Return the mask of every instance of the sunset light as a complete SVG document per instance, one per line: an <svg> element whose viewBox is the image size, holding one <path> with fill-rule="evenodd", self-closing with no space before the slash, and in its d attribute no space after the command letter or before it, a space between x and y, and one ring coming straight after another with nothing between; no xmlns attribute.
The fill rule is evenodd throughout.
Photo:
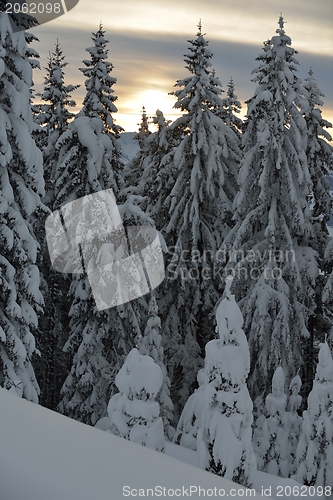
<svg viewBox="0 0 333 500"><path fill-rule="evenodd" d="M91 45L91 35L102 21L109 43L109 59L114 64L113 76L118 79L113 91L118 96L116 121L128 131L136 130L142 106L146 107L147 113L152 116L158 107L172 120L177 114L173 108L175 97L168 95L177 80L186 76L183 58L188 46L188 40L195 36L197 23L201 19L203 29L214 57L212 63L225 91L230 77L234 78L236 94L243 104L242 115L246 114L245 102L253 93L255 87L251 80L251 72L257 65L255 58L261 53L263 42L276 31L278 14L283 10L286 33L292 38L292 46L299 51L299 74L304 79L311 66L314 71L318 84L325 95L323 112L326 119L333 121L333 94L332 90L333 72L332 50L333 42L333 10L329 2L321 0L315 3L299 1L291 3L286 0L281 0L277 5L275 0L243 2L209 0L203 9L202 3L198 1L177 3L162 1L157 4L147 0L139 3L133 0L113 3L101 0L91 8L91 3L86 0L81 0L77 6L67 14L45 25L34 28L34 32L41 42L33 45L40 54L42 71L34 71L35 88L40 89L45 73L44 69L49 51L52 51L58 37L67 59L66 79L69 83L82 85L73 95L77 103L76 112L80 109L84 93L83 78L77 68L82 67L82 60L86 58L84 47Z"/></svg>

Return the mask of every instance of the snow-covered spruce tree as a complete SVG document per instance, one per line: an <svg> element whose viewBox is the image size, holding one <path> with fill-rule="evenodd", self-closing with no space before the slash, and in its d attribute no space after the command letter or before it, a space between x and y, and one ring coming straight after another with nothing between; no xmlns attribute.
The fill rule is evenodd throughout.
<svg viewBox="0 0 333 500"><path fill-rule="evenodd" d="M42 146L44 139L40 126L38 122L38 118L40 113L41 104L36 102L37 97L41 94L37 93L34 87L34 82L30 90L30 104L33 118L33 122L32 137L34 139L37 146L42 151Z"/></svg>
<svg viewBox="0 0 333 500"><path fill-rule="evenodd" d="M149 152L142 178L139 186L142 186L142 195L147 198L147 210L152 216L158 230L164 227L168 216L165 212L164 202L168 193L170 193L174 181L171 177L171 174L168 163L172 156L172 152L178 139L173 136L173 131L168 130L172 120L166 120L162 111L157 109L156 114L152 117L152 121L156 128L156 130L147 141L149 149Z"/></svg>
<svg viewBox="0 0 333 500"><path fill-rule="evenodd" d="M157 130L148 136L145 141L145 145L136 158L126 166L126 170L131 171L138 160L140 160L141 170L140 177L134 187L128 186L128 192L134 192L144 197L141 207L145 208L153 219L158 230L165 226L169 216L165 201L166 197L171 191L174 181L170 169L171 153L175 142L171 128L169 130L169 121L165 119L162 111L156 109L156 114L152 118L152 123L156 126Z"/></svg>
<svg viewBox="0 0 333 500"><path fill-rule="evenodd" d="M285 375L282 367L278 366L274 373L272 381L272 392L267 395L265 402L265 410L267 416L262 424L262 437L256 452L258 467L261 470L277 476L288 477L289 473L289 460L288 431L286 427L287 396L285 393Z"/></svg>
<svg viewBox="0 0 333 500"><path fill-rule="evenodd" d="M325 261L325 250L329 241L328 232L326 224L329 220L332 209L332 199L327 178L329 172L333 170L333 147L328 143L332 138L326 129L333 125L324 119L320 108L323 104L323 95L316 82L311 69L304 82L304 86L308 93L309 110L304 116L307 124L308 142L306 151L309 170L313 186L311 192L310 200L313 207L312 214L312 219L316 237L315 242L319 257L321 272L318 277L316 288L317 295L316 300L317 307L315 313L309 322L310 337L304 358L307 368L306 395L310 390L316 367L316 357L314 346L330 328L330 318L325 318L327 305L322 303L324 286L327 281L332 264ZM324 293L326 301L326 290Z"/></svg>
<svg viewBox="0 0 333 500"><path fill-rule="evenodd" d="M67 337L68 327L68 317L67 296L70 283L69 277L54 270L51 264L47 247L45 232L45 217L39 221L41 227L39 239L42 251L40 255L39 266L42 276L44 302L46 314L40 319L39 326L38 345L41 352L41 360L38 366L38 373L40 378L41 392L40 403L54 410L59 402L60 389L68 372L68 361L62 349ZM64 78L64 69L68 64L58 41L57 41L54 52L49 55L43 92L40 96L42 101L36 120L39 125L39 131L34 137L43 153L44 165L45 193L44 202L52 211L54 203L55 173L59 151L55 146L62 133L67 130L69 121L73 119L74 114L67 109L75 106L75 101L71 99L71 93L79 86L65 85Z"/></svg>
<svg viewBox="0 0 333 500"><path fill-rule="evenodd" d="M92 39L94 43L94 47L89 47L85 50L90 53L90 60L84 60L83 62L86 67L80 69L86 78L85 85L87 91L83 103L83 112L85 116L94 117L97 115L102 119L105 131L111 134L110 137L118 138L119 134L123 129L115 123L112 114L118 111L114 103L118 98L114 94L113 86L116 82L116 78L112 77L110 74L114 67L110 61L107 61L108 55L108 51L107 47L108 41L104 37L105 32L101 23L98 31L92 35Z"/></svg>
<svg viewBox="0 0 333 500"><path fill-rule="evenodd" d="M235 93L235 86L232 77L228 83L227 97L222 99L222 108L220 111L220 115L223 120L236 134L239 140L239 144L241 144L242 133L243 127L243 122L241 118L236 114L239 114L242 107L240 102L237 97Z"/></svg>
<svg viewBox="0 0 333 500"><path fill-rule="evenodd" d="M197 449L199 464L202 468L212 472L247 487L252 487L256 472L256 461L252 445L252 430L251 425L253 420L252 411L253 407L246 384L246 380L250 366L250 360L249 349L245 335L242 329L243 319L241 312L230 290L232 279L229 275L226 281L225 297L220 304L216 312L217 330L220 339L211 341L206 344L206 352L204 372L203 407L201 417L201 426L198 432L197 441Z"/></svg>
<svg viewBox="0 0 333 500"><path fill-rule="evenodd" d="M137 137L136 137L139 144L140 149L142 149L145 143L146 139L151 133L149 129L149 124L148 117L146 113L145 107L143 105L142 109L141 122L139 125L139 129L138 132Z"/></svg>
<svg viewBox="0 0 333 500"><path fill-rule="evenodd" d="M163 383L163 375L160 366L149 356L145 355L141 355L137 349L133 349L127 357L121 369L117 375L115 382L120 392L112 397L108 405L108 412L111 423L110 429L112 433L139 444L163 452L165 444L164 437L163 423L160 413L159 403L156 400Z"/></svg>
<svg viewBox="0 0 333 500"><path fill-rule="evenodd" d="M105 416L107 404L113 389L115 377L125 358L134 345L136 337L140 334L137 318L131 303L99 311L97 310L86 273L72 276L69 299L70 303L68 340L63 348L73 356L72 368L62 388L62 399L58 407L60 412L80 421L94 425L99 418ZM93 34L94 47L88 48L93 64L85 61L87 68L82 71L88 77L85 83L87 91L82 111L78 114L58 140L59 155L56 172L55 197L54 209L79 198L99 191L111 188L117 200L120 190L123 186L120 161L120 147L116 138L119 128L114 124L111 112L116 111L112 86L117 80L109 75L113 67L107 60L106 39L101 25L98 31ZM123 205L122 212L130 220L131 214L131 204L127 203L128 211ZM93 218L98 226L100 214L96 213Z"/></svg>
<svg viewBox="0 0 333 500"><path fill-rule="evenodd" d="M304 86L308 93L309 110L304 115L306 120L308 137L307 154L308 166L313 186L311 196L313 204L313 218L320 226L320 233L321 237L328 233L326 224L330 217L333 200L330 191L327 179L328 174L333 171L333 147L326 141L332 141L332 137L325 128L332 128L332 124L323 118L320 107L323 106L323 95L317 84L312 70L310 70L307 77L304 82Z"/></svg>
<svg viewBox="0 0 333 500"><path fill-rule="evenodd" d="M171 93L178 97L174 107L184 113L169 128L170 133L180 138L178 145L165 158L170 174L165 178L167 187L163 203L167 217L163 227L159 227L165 239L169 252L167 259L167 276L159 292L159 310L162 320L162 336L164 340L166 357L168 361L167 368L171 381L171 392L173 401L179 403L179 412L194 388L195 376L202 364L200 352L206 342L212 335L214 322L213 309L219 296L221 276L217 275L216 253L231 225L232 204L236 191L236 178L239 153L236 134L212 110L214 106L221 105L219 80L210 71L212 54L203 35L200 23L196 39L190 41L189 53L184 58L190 76L176 82L177 90ZM168 189L170 179L173 179L172 189Z"/></svg>
<svg viewBox="0 0 333 500"><path fill-rule="evenodd" d="M37 118L37 122L41 125L41 132L43 139L39 144L43 154L45 178L45 188L46 194L45 203L52 208L53 202L53 195L55 179L54 176L54 170L57 159L57 152L55 145L61 134L66 130L70 121L76 115L67 109L73 107L77 104L71 97L71 93L79 87L79 85L65 85L64 77L65 77L64 69L68 64L65 60L65 56L57 39L54 52L49 54L44 83L44 89L41 95L42 104L40 106L40 112Z"/></svg>
<svg viewBox="0 0 333 500"><path fill-rule="evenodd" d="M91 36L95 46L85 49L91 54L91 61L84 60L86 68L80 68L84 75L88 77L85 82L86 94L81 111L63 132L56 145L59 151L56 170L53 209L57 209L64 204L88 194L104 189L112 188L116 196L123 184L119 166L120 148L117 138L120 128L114 123L112 113L118 112L114 102L117 98L112 87L116 82L116 78L109 76L113 68L112 63L106 60L108 56L107 41L104 37L105 32L101 24L98 31Z"/></svg>
<svg viewBox="0 0 333 500"><path fill-rule="evenodd" d="M297 452L298 469L293 479L303 484L310 486L320 486L324 488L325 494L330 496L333 485L333 416L332 412L333 402L333 361L329 346L326 341L320 345L319 360L312 390L308 397L308 409L303 412L303 421L301 438L298 445ZM325 493L330 489L329 494Z"/></svg>
<svg viewBox="0 0 333 500"><path fill-rule="evenodd" d="M332 211L332 198L327 180L327 176L333 172L333 147L327 142L333 139L326 129L332 127L332 124L324 119L320 108L323 104L323 95L316 83L312 70L310 70L308 76L305 80L305 86L308 92L308 96L310 107L309 113L305 115L308 128L308 163L314 186L312 196L314 207L315 224L321 237L318 242L318 249L323 260L323 269L326 276L321 298L320 296L318 302L320 304L319 313L322 313L326 321L331 324L333 319L333 239L327 236L326 224ZM314 327L319 323L318 318L314 323Z"/></svg>
<svg viewBox="0 0 333 500"><path fill-rule="evenodd" d="M163 376L163 383L160 390L156 396L156 400L159 404L160 408L160 414L163 421L164 431L169 440L173 439L174 430L170 423L172 422L173 416L173 405L170 396L170 381L164 363L164 356L162 344L162 338L160 334L161 322L158 313L158 308L154 292L152 292L148 306L148 318L146 327L142 336L139 337L137 344L137 348L141 355L145 355L150 356L161 369Z"/></svg>
<svg viewBox="0 0 333 500"><path fill-rule="evenodd" d="M0 1L0 178L0 385L9 389L12 384L20 385L23 397L37 403L39 390L32 365L32 358L36 351L34 334L37 328L37 315L41 312L42 298L39 288L40 281L38 269L35 265L38 245L33 229L34 222L42 208L40 197L44 191L42 156L31 136L33 121L30 103L30 88L32 84L32 63L29 57L36 56L37 52L28 48L27 43L36 38L23 30L13 33L14 24L28 28L36 24L34 19L24 15L20 17L13 14L10 18L6 12L5 2Z"/></svg>
<svg viewBox="0 0 333 500"><path fill-rule="evenodd" d="M177 428L173 440L175 444L197 451L197 437L198 431L201 425L201 418L203 410L203 394L202 392L204 388L204 368L198 371L197 380L199 387L191 394L184 407L177 425Z"/></svg>
<svg viewBox="0 0 333 500"><path fill-rule="evenodd" d="M300 438L303 420L301 416L298 413L302 403L302 398L299 393L302 385L300 377L297 372L297 374L290 382L289 390L291 393L289 397L288 408L286 423L286 427L288 435L289 472L289 476L295 473L297 468L297 464L296 455L298 443Z"/></svg>
<svg viewBox="0 0 333 500"><path fill-rule="evenodd" d="M148 149L147 144L147 139L151 133L149 127L148 117L147 117L145 108L143 105L142 112L142 116L141 121L138 132L132 139L137 141L139 145L139 150L135 156L129 161L124 170L124 178L126 186L128 186L132 192L139 192L135 189L136 190L131 189L138 186L141 181L144 169L144 162L147 155Z"/></svg>
<svg viewBox="0 0 333 500"><path fill-rule="evenodd" d="M284 477L288 477L296 472L297 467L296 454L297 446L299 441L303 419L298 413L302 402L302 398L299 393L302 384L298 373L292 380L289 387L290 393L288 404L288 411L286 411L286 395L284 391L284 384L285 376L282 368L278 367L274 374L272 382L272 393L266 397L266 404L260 415L255 421L255 426L253 434L253 446L257 461L257 466L258 470L265 471Z"/></svg>
<svg viewBox="0 0 333 500"><path fill-rule="evenodd" d="M329 274L322 292L322 302L323 314L326 320L332 325L333 323L333 238L328 236L328 241L327 245L325 249L324 257L327 268L331 271ZM330 345L333 346L333 329L331 328L329 340Z"/></svg>
<svg viewBox="0 0 333 500"><path fill-rule="evenodd" d="M231 244L231 254L229 262L237 278L236 294L241 299L240 306L244 314L244 327L249 343L251 354L251 370L248 383L252 399L269 393L269 382L280 362L288 381L294 366L302 366L302 350L309 337L308 322L315 310L315 281L318 275L316 251L312 248L314 233L308 199L311 189L311 177L308 169L306 153L307 141L307 126L302 114L308 111L308 104L303 94L303 87L296 74L295 50L291 46L291 39L285 34L283 17L280 17L276 36L264 43L263 53L257 58L261 63L254 71L258 85L254 95L248 102L247 122L243 138L244 152L239 175L240 190L235 201L235 224L224 244Z"/></svg>

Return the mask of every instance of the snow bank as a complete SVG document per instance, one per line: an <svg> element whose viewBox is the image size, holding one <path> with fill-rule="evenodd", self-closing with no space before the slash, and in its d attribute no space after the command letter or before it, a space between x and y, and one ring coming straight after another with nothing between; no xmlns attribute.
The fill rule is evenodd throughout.
<svg viewBox="0 0 333 500"><path fill-rule="evenodd" d="M258 471L257 471L254 483L254 487L256 491L256 495L252 492L251 497L248 490L248 494L247 498L262 498L258 493L263 493L263 497L274 499L274 495L278 495L277 498L293 500L304 496L318 500L323 500L327 497L324 497L305 495L306 491L298 495L297 490L301 492L302 485L292 479L279 477L274 475ZM165 454L172 457L199 468L198 457L197 452L181 446L178 446L170 442L166 442L165 450ZM241 498L241 496L239 495L233 498Z"/></svg>
<svg viewBox="0 0 333 500"><path fill-rule="evenodd" d="M0 500L98 500L127 498L123 493L123 486L137 489L153 488L159 486L173 489L194 486L212 490L216 487L217 491L222 488L226 490L225 497L230 496L230 489L243 490L245 489L225 479L201 470L175 459L75 421L13 395L4 389L0 389ZM191 498L202 498L198 492L192 492ZM240 495L233 498L246 497L246 492L242 491ZM255 499L264 498L257 493Z"/></svg>

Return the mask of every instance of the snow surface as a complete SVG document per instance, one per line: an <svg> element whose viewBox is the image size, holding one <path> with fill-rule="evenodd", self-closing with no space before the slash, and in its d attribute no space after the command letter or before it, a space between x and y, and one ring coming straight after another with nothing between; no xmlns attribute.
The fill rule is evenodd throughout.
<svg viewBox="0 0 333 500"><path fill-rule="evenodd" d="M225 479L201 470L166 455L135 444L106 432L90 427L20 398L4 389L0 389L0 444L0 500L119 500L124 497L123 486L134 488L152 488L159 486L172 489L195 486L207 489L224 488L230 497L230 488L245 489ZM187 460L191 451L183 449L178 457ZM271 486L270 477L259 475L259 484L263 483L262 476ZM170 445L173 456L177 455L175 445ZM198 492L192 494L190 498L202 498ZM246 498L246 491L242 494L235 498ZM280 484L284 484L282 478L275 478ZM257 493L255 498L266 498Z"/></svg>
<svg viewBox="0 0 333 500"><path fill-rule="evenodd" d="M257 471L254 486L256 490L256 497L253 493L246 498L274 498L274 494L279 493L277 498L292 499L300 498L300 495L296 495L290 494L290 488L293 489L301 488L301 485L292 479L287 479L263 472ZM199 468L198 460L198 456L196 452L187 448L168 442L166 442L165 451L167 455L181 461ZM324 500L325 497L317 497L312 497L312 498ZM264 491L264 496L262 497L258 494ZM240 494L239 496L234 498L241 498Z"/></svg>

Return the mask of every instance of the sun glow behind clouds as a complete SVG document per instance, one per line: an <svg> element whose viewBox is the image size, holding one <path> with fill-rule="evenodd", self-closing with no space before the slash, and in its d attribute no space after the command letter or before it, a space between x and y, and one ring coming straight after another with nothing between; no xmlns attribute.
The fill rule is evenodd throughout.
<svg viewBox="0 0 333 500"><path fill-rule="evenodd" d="M157 108L161 109L167 118L174 119L180 114L173 106L176 100L175 96L168 96L177 79L188 76L188 72L184 67L183 55L188 52L188 39L195 39L198 21L201 17L204 32L214 55L212 63L225 91L230 77L234 78L237 97L243 102L252 96L255 86L251 81L251 72L257 65L255 58L261 53L263 42L275 34L279 14L282 10L286 22L285 31L292 39L292 46L299 51L300 77L305 78L309 67L313 68L317 82L325 95L323 113L324 118L333 121L332 71L333 21L333 3L329 0L294 0L291 4L290 0L238 0L207 0L203 6L202 0L161 0L157 3L150 0L125 0L113 3L108 0L97 0L92 10L89 0L81 0L76 8L61 18L35 29L35 33L42 42L33 46L41 55L41 67L45 69L48 52L53 50L55 41L58 37L69 65L65 69L67 83L82 84L73 96L78 105L74 112L79 111L85 92L83 75L76 70L87 56L85 48L92 45L91 32L95 33L101 20L109 43L109 60L115 65L112 74L117 80L114 90L118 98L116 105L119 111L114 117L117 123L129 131L137 130L137 124L141 119L141 108L145 105L148 116L154 115ZM44 70L34 73L36 88L40 92L44 76ZM247 113L245 105L241 114Z"/></svg>
<svg viewBox="0 0 333 500"><path fill-rule="evenodd" d="M53 21L52 26L65 26L70 27L79 25L83 29L92 29L92 23L97 23L102 19L107 32L114 29L125 32L152 33L163 35L167 34L171 36L175 34L193 38L195 26L201 18L204 32L210 38L234 42L258 45L268 38L274 35L279 14L283 13L286 23L286 33L292 37L293 41L297 41L297 48L314 54L332 55L333 33L332 27L333 17L333 9L331 0L317 0L313 2L309 0L294 0L291 4L290 0L254 0L250 2L243 0L206 0L204 7L201 0L184 0L180 3L173 0L161 0L157 3L150 0L125 0L121 2L111 2L107 0L99 0L95 4L97 8L91 9L91 3L86 0L80 0L78 6L66 15Z"/></svg>
<svg viewBox="0 0 333 500"><path fill-rule="evenodd" d="M133 122L136 120L136 126L134 129L136 131L141 121L142 112L142 108L144 105L147 116L150 120L156 113L157 108L162 111L166 119L174 120L182 114L172 108L176 100L174 96L170 96L161 90L145 90L132 95L126 102L126 106L119 105L119 111L115 117L117 123L119 123L126 131L133 130ZM153 127L149 128L154 131Z"/></svg>

